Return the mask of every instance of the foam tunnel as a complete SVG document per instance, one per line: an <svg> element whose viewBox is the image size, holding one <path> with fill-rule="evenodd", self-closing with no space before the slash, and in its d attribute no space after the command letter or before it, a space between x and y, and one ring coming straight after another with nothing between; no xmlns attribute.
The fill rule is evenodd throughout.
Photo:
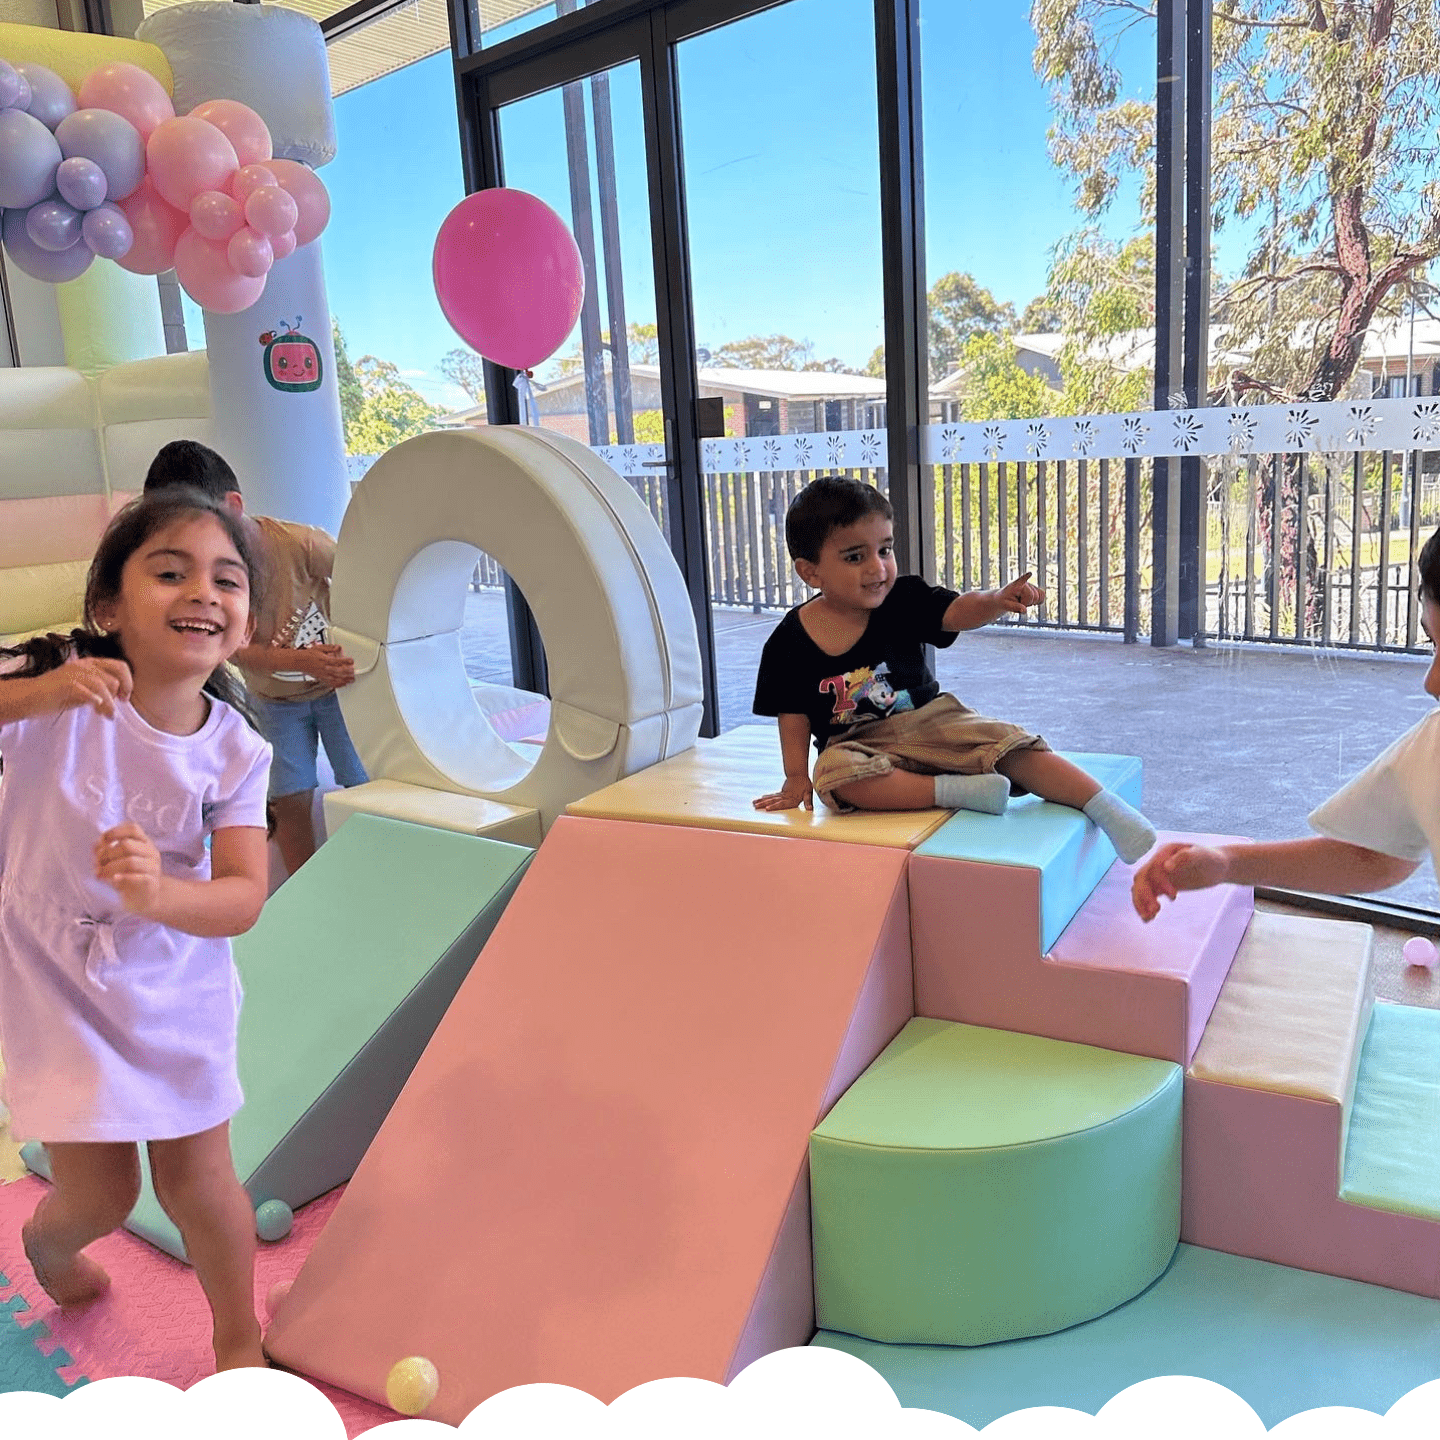
<svg viewBox="0 0 1440 1440"><path fill-rule="evenodd" d="M629 485L591 451L561 435L517 427L425 433L392 449L371 468L352 499L341 528L332 588L332 635L356 660L357 681L339 693L348 728L373 780L474 796L536 811L546 829L569 802L693 746L701 722L703 689L697 635L683 578L654 519ZM550 730L533 768L494 731L471 694L460 645L468 582L482 549L502 565L528 599L545 641L551 690Z"/></svg>

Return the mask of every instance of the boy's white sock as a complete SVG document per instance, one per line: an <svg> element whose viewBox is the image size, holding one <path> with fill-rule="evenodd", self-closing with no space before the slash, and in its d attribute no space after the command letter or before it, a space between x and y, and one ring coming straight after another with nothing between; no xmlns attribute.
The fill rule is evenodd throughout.
<svg viewBox="0 0 1440 1440"><path fill-rule="evenodd" d="M944 774L935 777L935 802L938 807L950 809L964 809L997 815L1002 814L1006 808L1011 791L1009 780L998 772L974 775Z"/></svg>
<svg viewBox="0 0 1440 1440"><path fill-rule="evenodd" d="M1156 843L1155 831L1146 818L1115 793L1102 789L1083 806L1083 813L1104 832L1111 841L1121 859L1130 865L1140 860Z"/></svg>

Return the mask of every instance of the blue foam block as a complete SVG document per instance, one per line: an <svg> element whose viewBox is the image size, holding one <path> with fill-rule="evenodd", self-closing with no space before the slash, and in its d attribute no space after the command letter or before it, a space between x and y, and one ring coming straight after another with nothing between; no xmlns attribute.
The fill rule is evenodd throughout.
<svg viewBox="0 0 1440 1440"><path fill-rule="evenodd" d="M915 850L918 855L1039 869L1041 952L1049 950L1117 858L1115 850L1105 835L1078 810L1028 796L1013 800L1001 817L960 810ZM1064 757L1094 777L1102 785L1138 808L1141 802L1141 763L1138 758L1118 755L1064 752Z"/></svg>

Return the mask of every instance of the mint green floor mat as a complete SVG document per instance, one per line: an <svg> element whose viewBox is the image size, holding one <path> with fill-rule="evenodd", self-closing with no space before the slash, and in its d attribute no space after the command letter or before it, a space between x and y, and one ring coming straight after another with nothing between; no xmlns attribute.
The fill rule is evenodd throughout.
<svg viewBox="0 0 1440 1440"><path fill-rule="evenodd" d="M1377 1003L1364 1042L1351 1112L1341 1197L1352 1203L1440 1220L1440 1010Z"/></svg>
<svg viewBox="0 0 1440 1440"><path fill-rule="evenodd" d="M1144 1379L1184 1374L1221 1383L1246 1401L1270 1428L1305 1409L1348 1405L1381 1414L1410 1389L1440 1377L1440 1301L1181 1244L1169 1269L1148 1290L1105 1316L1056 1334L971 1348L886 1345L824 1330L811 1342L845 1351L865 1361L888 1381L904 1406L948 1413L979 1429L1016 1409L1058 1405L1094 1414L1118 1392Z"/></svg>
<svg viewBox="0 0 1440 1440"><path fill-rule="evenodd" d="M69 1384L58 1375L58 1370L75 1363L66 1351L57 1347L47 1356L38 1348L37 1342L49 1338L49 1330L41 1323L35 1322L23 1327L18 1318L30 1309L23 1297L16 1292L7 1299L0 1299L0 1392L27 1391L62 1397L78 1386L89 1382L81 1379ZM10 1288L11 1282L5 1274L0 1273L0 1295Z"/></svg>

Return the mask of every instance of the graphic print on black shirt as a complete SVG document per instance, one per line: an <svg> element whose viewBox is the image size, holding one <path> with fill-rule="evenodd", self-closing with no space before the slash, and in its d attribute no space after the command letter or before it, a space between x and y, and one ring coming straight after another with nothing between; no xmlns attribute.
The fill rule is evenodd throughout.
<svg viewBox="0 0 1440 1440"><path fill-rule="evenodd" d="M884 602L870 616L862 637L843 655L830 655L819 648L804 629L797 607L789 611L763 647L753 710L758 715L805 714L819 749L831 741L854 734L857 726L926 705L939 694L939 687L925 660L926 643L944 647L954 642L955 634L941 629L941 620L956 594L909 575L899 578Z"/></svg>

